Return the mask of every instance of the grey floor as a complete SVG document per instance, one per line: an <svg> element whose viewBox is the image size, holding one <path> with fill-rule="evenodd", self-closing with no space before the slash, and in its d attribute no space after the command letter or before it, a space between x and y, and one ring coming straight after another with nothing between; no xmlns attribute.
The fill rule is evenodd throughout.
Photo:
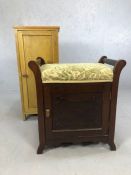
<svg viewBox="0 0 131 175"><path fill-rule="evenodd" d="M110 151L108 145L101 144L85 146L78 145L66 147L61 147L52 149L48 149L44 154L40 155L36 155L36 150L38 145L38 141L37 122L36 118L31 118L26 121L22 121L20 117L20 99L19 94L10 93L5 95L4 93L0 93L0 175L131 175L131 91L125 90L120 90L119 94L118 103L117 113L116 130L115 140L117 147L117 151L114 152Z"/></svg>

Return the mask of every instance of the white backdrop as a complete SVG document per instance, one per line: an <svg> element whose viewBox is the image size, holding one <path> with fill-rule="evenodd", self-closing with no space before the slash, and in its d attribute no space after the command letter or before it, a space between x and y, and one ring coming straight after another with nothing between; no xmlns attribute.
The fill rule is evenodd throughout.
<svg viewBox="0 0 131 175"><path fill-rule="evenodd" d="M4 92L19 92L16 55L15 46L15 39L12 27L16 25L57 25L61 27L59 35L59 42L60 62L92 62L97 61L98 58L103 55L107 55L109 57L114 59L123 58L127 60L127 65L122 74L121 81L121 87L126 88L131 88L131 69L130 71L131 63L131 0L0 0L0 90Z"/></svg>

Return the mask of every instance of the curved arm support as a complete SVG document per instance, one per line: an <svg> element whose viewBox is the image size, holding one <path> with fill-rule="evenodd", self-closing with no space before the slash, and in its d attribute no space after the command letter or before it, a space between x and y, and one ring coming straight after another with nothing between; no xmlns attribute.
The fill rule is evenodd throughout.
<svg viewBox="0 0 131 175"><path fill-rule="evenodd" d="M45 140L45 120L44 115L45 117L44 96L44 92L43 94L44 88L42 82L41 75L40 66L38 65L42 65L44 62L40 59L38 57L36 61L30 61L28 64L31 70L33 71L35 79L36 85L37 97L38 115L38 119L39 135L39 142L40 140L39 146L37 152L38 154L42 153L46 141Z"/></svg>
<svg viewBox="0 0 131 175"><path fill-rule="evenodd" d="M110 121L109 127L110 125L109 130L109 143L111 147L111 150L115 150L116 148L114 142L115 125L116 115L117 100L118 90L120 74L122 70L125 66L126 65L126 61L124 60L115 60L109 59L105 56L104 56L100 58L99 63L103 63L104 65L104 63L114 66L113 71L113 80L111 89L111 93L110 110L110 118L109 123Z"/></svg>

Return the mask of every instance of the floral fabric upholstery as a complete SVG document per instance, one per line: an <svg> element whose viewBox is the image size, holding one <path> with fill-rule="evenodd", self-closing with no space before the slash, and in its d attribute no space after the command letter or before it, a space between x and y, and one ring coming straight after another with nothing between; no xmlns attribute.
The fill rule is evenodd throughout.
<svg viewBox="0 0 131 175"><path fill-rule="evenodd" d="M113 72L112 68L107 66L107 65L100 63L79 63L73 64L46 64L42 65L40 69L41 69L42 79L43 83L74 83L91 82L112 82L113 80Z"/></svg>

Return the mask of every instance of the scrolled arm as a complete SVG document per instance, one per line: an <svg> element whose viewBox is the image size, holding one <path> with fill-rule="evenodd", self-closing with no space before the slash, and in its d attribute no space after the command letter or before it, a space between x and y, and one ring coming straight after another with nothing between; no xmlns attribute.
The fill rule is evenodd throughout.
<svg viewBox="0 0 131 175"><path fill-rule="evenodd" d="M40 66L43 66L41 65L46 64L45 60L41 57L37 57L36 59L36 63Z"/></svg>
<svg viewBox="0 0 131 175"><path fill-rule="evenodd" d="M110 59L106 56L102 56L99 60L98 62L104 64L108 64L114 66L113 70L114 74L114 79L119 79L120 74L122 70L125 66L126 65L126 61L122 59L116 60Z"/></svg>
<svg viewBox="0 0 131 175"><path fill-rule="evenodd" d="M104 63L114 66L115 66L115 65L117 61L117 60L110 59L106 56L102 56L99 60L98 62L101 63L105 64Z"/></svg>

